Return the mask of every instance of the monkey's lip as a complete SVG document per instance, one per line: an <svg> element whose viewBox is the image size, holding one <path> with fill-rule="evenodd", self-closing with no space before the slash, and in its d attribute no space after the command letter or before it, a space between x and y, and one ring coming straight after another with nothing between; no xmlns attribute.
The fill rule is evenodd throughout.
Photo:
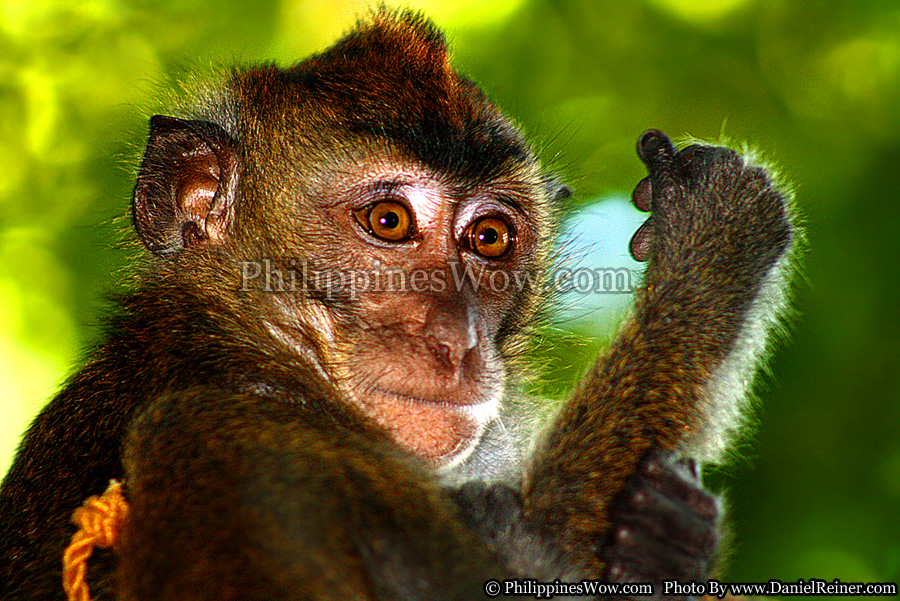
<svg viewBox="0 0 900 601"><path fill-rule="evenodd" d="M373 396L387 397L391 400L411 403L421 405L429 405L443 408L447 410L457 410L467 408L476 407L490 402L490 399L476 396L470 399L462 397L458 392L454 394L450 392L446 393L447 398L443 399L435 398L430 395L416 394L409 391L403 391L391 390L380 386L376 386L369 389L368 394L363 395L364 397Z"/></svg>

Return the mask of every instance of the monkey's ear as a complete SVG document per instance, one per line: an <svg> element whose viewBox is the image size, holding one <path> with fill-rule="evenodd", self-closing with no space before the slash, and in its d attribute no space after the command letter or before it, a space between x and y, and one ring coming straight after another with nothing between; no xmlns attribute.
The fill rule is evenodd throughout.
<svg viewBox="0 0 900 601"><path fill-rule="evenodd" d="M202 243L217 243L223 240L232 221L237 180L237 143L218 125L206 121L184 120L158 115L150 118L150 134L134 188L132 207L132 218L136 231L147 248L155 254L163 256L175 255L185 248Z"/></svg>
<svg viewBox="0 0 900 601"><path fill-rule="evenodd" d="M545 182L545 186L550 198L552 204L557 204L562 203L570 199L573 193L572 189L561 181L557 176L549 176Z"/></svg>

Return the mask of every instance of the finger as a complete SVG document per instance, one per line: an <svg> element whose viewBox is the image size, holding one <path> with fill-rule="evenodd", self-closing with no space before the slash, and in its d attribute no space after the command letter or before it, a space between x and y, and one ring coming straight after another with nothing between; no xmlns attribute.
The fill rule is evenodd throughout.
<svg viewBox="0 0 900 601"><path fill-rule="evenodd" d="M638 488L622 499L613 530L614 541L621 547L616 554L626 555L630 544L640 549L649 550L658 545L665 548L677 548L685 555L698 558L707 557L713 552L717 544L717 521L694 511L692 507L678 499L637 481L634 485ZM661 553L662 558L667 553Z"/></svg>
<svg viewBox="0 0 900 601"><path fill-rule="evenodd" d="M632 194L632 202L637 209L646 212L651 210L652 200L652 184L650 178L646 177L637 184Z"/></svg>
<svg viewBox="0 0 900 601"><path fill-rule="evenodd" d="M679 164L676 160L676 150L671 140L661 131L652 129L647 131L639 138L637 146L638 154L647 167L651 181L653 195L658 203L662 199L672 199L676 193L674 189L678 178Z"/></svg>
<svg viewBox="0 0 900 601"><path fill-rule="evenodd" d="M661 131L655 129L651 129L644 132L638 140L637 147L638 154L642 161L651 169L655 163L671 163L676 153L674 145L668 137Z"/></svg>
<svg viewBox="0 0 900 601"><path fill-rule="evenodd" d="M700 517L713 521L718 520L719 508L716 498L705 491L699 481L692 472L690 463L683 461L671 463L661 457L650 455L642 467L641 475L657 490L663 493L667 498L675 500L689 508Z"/></svg>
<svg viewBox="0 0 900 601"><path fill-rule="evenodd" d="M643 262L649 259L651 251L653 236L653 231L648 220L641 225L632 237L629 246L630 252L633 258L637 261Z"/></svg>

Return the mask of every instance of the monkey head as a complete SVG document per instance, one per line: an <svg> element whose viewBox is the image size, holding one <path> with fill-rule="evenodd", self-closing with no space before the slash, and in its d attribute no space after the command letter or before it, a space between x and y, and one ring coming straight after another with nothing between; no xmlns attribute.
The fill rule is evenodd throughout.
<svg viewBox="0 0 900 601"><path fill-rule="evenodd" d="M135 188L133 211L135 227L146 246L176 273L207 274L227 303L240 304L249 328L264 328L274 345L283 345L335 387L346 402L406 449L433 465L448 466L464 458L495 414L508 386L506 368L522 352L523 334L539 312L556 199L564 190L544 173L518 130L475 85L452 69L443 37L432 25L414 15L377 15L330 49L287 69L266 66L232 73L222 92L210 96L183 119L157 116L151 120L151 135Z"/></svg>

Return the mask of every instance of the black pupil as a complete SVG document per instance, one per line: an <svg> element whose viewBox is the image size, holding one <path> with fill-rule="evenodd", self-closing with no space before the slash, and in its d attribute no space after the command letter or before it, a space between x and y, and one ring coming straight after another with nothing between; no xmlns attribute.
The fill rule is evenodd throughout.
<svg viewBox="0 0 900 601"><path fill-rule="evenodd" d="M392 229L397 228L400 222L400 216L395 212L392 211L385 214L379 218L379 223L388 229Z"/></svg>
<svg viewBox="0 0 900 601"><path fill-rule="evenodd" d="M487 245L492 245L497 243L499 239L499 234L495 228L490 227L482 230L478 235L479 241Z"/></svg>

